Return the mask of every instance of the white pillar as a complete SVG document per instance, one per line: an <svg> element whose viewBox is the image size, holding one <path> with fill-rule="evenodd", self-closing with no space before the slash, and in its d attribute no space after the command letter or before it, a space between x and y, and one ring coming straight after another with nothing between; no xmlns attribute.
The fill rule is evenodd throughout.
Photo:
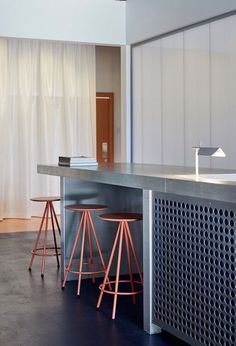
<svg viewBox="0 0 236 346"><path fill-rule="evenodd" d="M121 46L121 162L131 162L131 49L128 45L126 46Z"/></svg>

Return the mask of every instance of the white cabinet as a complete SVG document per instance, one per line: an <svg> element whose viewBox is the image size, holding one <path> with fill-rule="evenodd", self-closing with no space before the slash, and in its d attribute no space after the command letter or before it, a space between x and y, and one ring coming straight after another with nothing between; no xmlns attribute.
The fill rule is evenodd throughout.
<svg viewBox="0 0 236 346"><path fill-rule="evenodd" d="M219 167L236 168L236 84L236 15L210 24L211 50L211 110L212 116L211 127L212 145L221 146L224 150L227 158L212 160L213 167Z"/></svg>
<svg viewBox="0 0 236 346"><path fill-rule="evenodd" d="M184 165L184 96L183 51L183 33L179 33L165 38L161 40L162 68L162 108L163 130L163 164Z"/></svg>
<svg viewBox="0 0 236 346"><path fill-rule="evenodd" d="M210 42L209 37L209 25L204 25L184 32L184 91L185 127L185 166L194 166L194 157L192 147L200 145L205 146L211 146L210 125L211 125L210 110L210 50L209 46ZM210 166L210 159L208 158L201 157L200 166Z"/></svg>
<svg viewBox="0 0 236 346"><path fill-rule="evenodd" d="M160 41L156 41L147 44L142 47L142 100L142 129L143 133L142 158L142 163L162 163L162 122L161 99L161 64L160 45Z"/></svg>
<svg viewBox="0 0 236 346"><path fill-rule="evenodd" d="M215 167L236 168L236 33L236 14L222 19L177 33L137 46L133 50L133 87L133 136L132 145L134 162L194 166L194 154L191 147L197 145L208 146L220 146L226 152L226 159L210 159L202 157L199 164L207 167L211 166Z"/></svg>

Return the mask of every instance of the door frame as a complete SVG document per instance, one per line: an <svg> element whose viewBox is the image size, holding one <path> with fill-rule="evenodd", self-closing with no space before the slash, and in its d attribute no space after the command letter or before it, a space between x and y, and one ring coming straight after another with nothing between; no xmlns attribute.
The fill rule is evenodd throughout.
<svg viewBox="0 0 236 346"><path fill-rule="evenodd" d="M103 99L110 99L111 101L109 105L109 114L111 115L109 118L109 140L110 148L108 149L109 151L111 162L114 162L114 93L112 92L96 92L96 102L98 98ZM97 108L96 110L96 156L97 154Z"/></svg>

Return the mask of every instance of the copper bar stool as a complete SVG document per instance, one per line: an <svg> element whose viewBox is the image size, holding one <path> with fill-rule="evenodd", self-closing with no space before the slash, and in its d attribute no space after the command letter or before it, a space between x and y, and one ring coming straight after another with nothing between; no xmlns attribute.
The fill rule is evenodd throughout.
<svg viewBox="0 0 236 346"><path fill-rule="evenodd" d="M102 220L113 222L119 222L119 224L114 242L108 264L105 276L103 282L98 288L101 290L98 301L97 306L99 310L102 299L104 293L106 293L114 295L112 317L114 320L116 315L116 311L117 299L118 295L131 295L134 304L136 302L135 295L142 293L143 280L141 270L141 266L135 249L130 230L128 223L137 221L142 220L142 215L135 213L127 213L115 213L99 215ZM128 264L129 276L129 280L119 280L120 272L120 268L121 262L123 241L125 241L127 258ZM109 274L113 260L116 249L118 249L118 255L116 272L116 276L114 281L109 281ZM131 254L133 255L134 261L137 267L139 278L139 280L134 280L133 276L131 260ZM130 291L119 291L119 283L129 283L130 287ZM137 286L141 286L141 289L135 289L135 285ZM111 291L110 287L113 283L113 288ZM106 288L109 284L109 289Z"/></svg>
<svg viewBox="0 0 236 346"><path fill-rule="evenodd" d="M87 204L77 204L75 205L71 205L64 207L67 209L76 212L81 212L82 214L81 218L75 237L68 264L66 267L64 280L62 286L63 290L65 287L68 275L70 272L78 275L78 284L77 295L80 296L81 281L82 275L92 275L92 282L95 283L95 275L101 273L105 273L106 269L105 263L103 257L94 225L91 215L91 212L95 212L105 210L107 207L103 205ZM80 259L75 261L74 262L74 257L78 242L80 234L82 234L81 246L80 251ZM93 238L94 239L99 255L101 263L95 263L94 258L92 242ZM88 262L84 262L84 255L85 243L86 237L88 242L89 254ZM83 270L83 265L88 265L88 270ZM72 267L79 267L77 270Z"/></svg>
<svg viewBox="0 0 236 346"><path fill-rule="evenodd" d="M55 226L56 224L59 234L61 234L60 227L58 221L53 204L53 202L60 201L60 197L36 197L31 199L31 201L38 202L44 202L46 203L42 219L33 250L31 251L32 255L29 265L29 272L31 270L35 256L42 256L41 271L41 277L44 277L45 265L45 260L47 256L56 256L57 263L57 267L60 267L59 261L59 257L60 253L57 251L61 249L57 245L55 230ZM54 246L48 246L47 242L48 238L48 231L49 215L50 213L52 229L53 234ZM43 228L45 222L45 228L43 242L43 246L41 247L37 246L39 245L40 238ZM49 250L55 250L53 252Z"/></svg>

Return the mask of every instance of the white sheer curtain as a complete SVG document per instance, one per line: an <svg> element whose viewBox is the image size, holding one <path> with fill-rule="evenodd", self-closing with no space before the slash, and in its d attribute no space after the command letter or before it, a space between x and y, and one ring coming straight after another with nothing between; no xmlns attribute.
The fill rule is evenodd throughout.
<svg viewBox="0 0 236 346"><path fill-rule="evenodd" d="M37 164L42 163L46 164L57 163L59 155L95 155L95 102L96 98L95 79L95 47L90 45L82 45L74 43L67 43L31 40L9 39L1 38L0 43L0 218L27 218L36 214L36 210L30 200L31 196L54 195L59 193L59 178L44 176L37 173Z"/></svg>

